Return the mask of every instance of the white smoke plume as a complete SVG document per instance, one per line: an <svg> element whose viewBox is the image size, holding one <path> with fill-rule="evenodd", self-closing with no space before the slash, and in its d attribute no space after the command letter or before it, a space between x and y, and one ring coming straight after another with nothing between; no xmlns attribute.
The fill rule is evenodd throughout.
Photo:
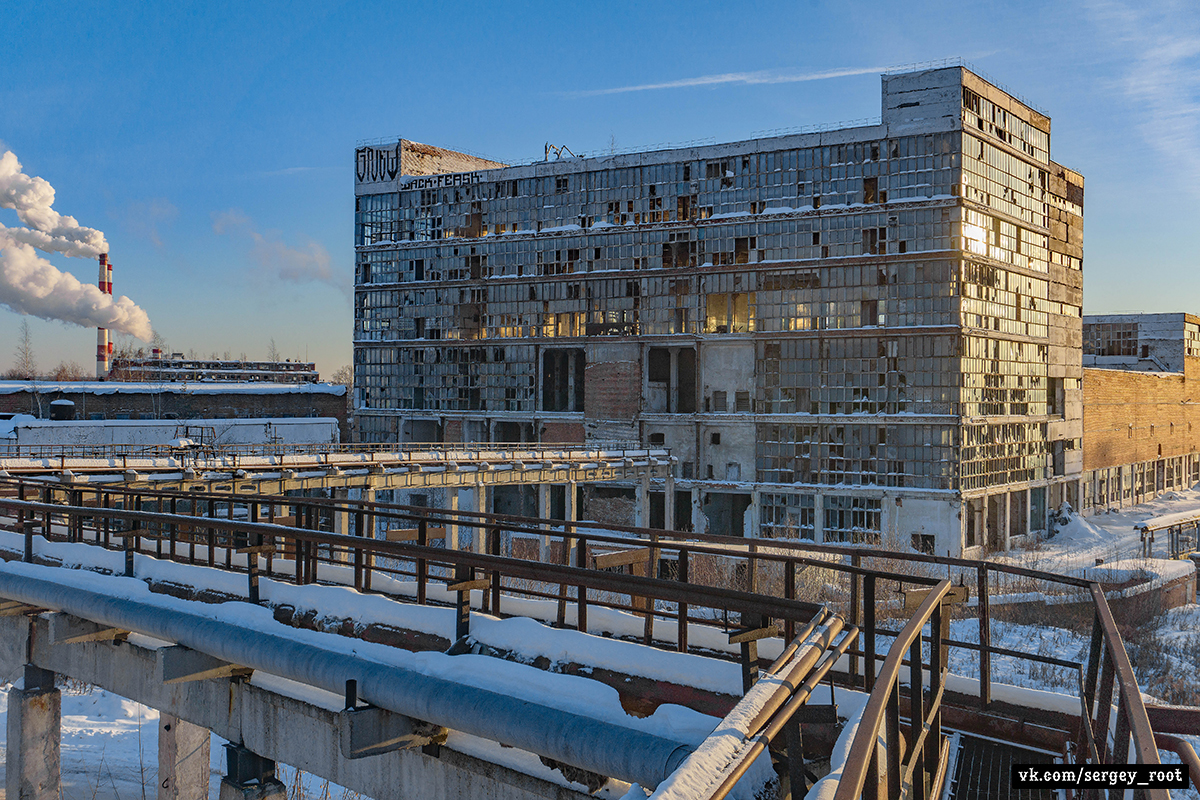
<svg viewBox="0 0 1200 800"><path fill-rule="evenodd" d="M63 321L85 327L102 327L130 334L144 341L149 341L153 335L149 315L126 296L115 298L102 292L96 285L82 283L71 274L62 272L37 254L31 246L14 240L5 241L5 234L0 231L0 302L18 312L43 318Z"/></svg>
<svg viewBox="0 0 1200 800"><path fill-rule="evenodd" d="M148 342L153 335L147 313L125 296L114 298L60 270L37 254L34 249L76 257L95 258L108 250L103 232L79 225L75 218L62 215L52 208L56 190L40 177L25 175L15 154L7 150L0 157L0 208L14 209L25 227L10 228L0 224L0 302L17 312L67 322L85 327L103 327L127 333Z"/></svg>

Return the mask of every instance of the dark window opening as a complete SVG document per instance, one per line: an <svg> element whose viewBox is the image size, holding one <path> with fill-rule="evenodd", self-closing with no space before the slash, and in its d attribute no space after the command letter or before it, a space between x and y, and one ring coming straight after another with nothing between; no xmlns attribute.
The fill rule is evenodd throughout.
<svg viewBox="0 0 1200 800"><path fill-rule="evenodd" d="M542 408L546 411L582 411L584 400L584 372L586 364L584 349L564 349L562 350L548 350L543 353L542 388Z"/></svg>
<svg viewBox="0 0 1200 800"><path fill-rule="evenodd" d="M878 196L878 177L865 177L863 180L863 204L873 204L877 202Z"/></svg>

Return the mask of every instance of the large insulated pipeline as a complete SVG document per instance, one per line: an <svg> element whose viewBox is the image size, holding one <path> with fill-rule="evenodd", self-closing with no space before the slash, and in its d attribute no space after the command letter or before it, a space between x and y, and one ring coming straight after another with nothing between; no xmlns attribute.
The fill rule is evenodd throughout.
<svg viewBox="0 0 1200 800"><path fill-rule="evenodd" d="M692 750L688 744L496 692L347 654L250 627L137 600L116 597L31 576L26 571L52 568L0 564L0 596L34 606L61 611L105 625L171 641L229 662L341 694L349 678L358 681L358 694L366 702L413 718L522 749L585 770L653 787L673 772Z"/></svg>

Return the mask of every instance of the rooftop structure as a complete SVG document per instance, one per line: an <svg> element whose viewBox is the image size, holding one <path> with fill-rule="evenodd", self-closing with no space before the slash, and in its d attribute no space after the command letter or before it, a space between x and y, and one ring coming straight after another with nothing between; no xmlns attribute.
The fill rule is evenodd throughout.
<svg viewBox="0 0 1200 800"><path fill-rule="evenodd" d="M0 381L0 415L27 414L42 419L51 418L54 404L68 401L73 406L70 418L81 420L171 420L239 418L315 417L336 417L341 428L341 440L347 441L346 387L339 384L311 383L190 382L186 383L99 381L11 381Z"/></svg>
<svg viewBox="0 0 1200 800"><path fill-rule="evenodd" d="M161 356L141 357L117 357L113 359L108 379L127 382L169 382L174 383L204 381L230 382L315 383L321 381L314 362L222 360L210 359L184 359L180 353L167 358Z"/></svg>
<svg viewBox="0 0 1200 800"><path fill-rule="evenodd" d="M1184 372L1184 357L1200 357L1200 316L1178 313L1089 315L1083 317L1083 363L1085 367L1167 372Z"/></svg>
<svg viewBox="0 0 1200 800"><path fill-rule="evenodd" d="M884 76L881 124L699 147L504 166L440 150L409 173L415 142L356 151L355 411L362 441L582 441L589 438L632 438L669 449L679 463L673 492L659 481L652 489L648 524L695 530L836 542L885 541L953 554L1007 546L1010 538L1045 527L1048 510L1066 499L1077 503L1081 434L1082 176L1050 160L1050 119L965 69L956 67ZM584 495L583 516L621 515L618 486Z"/></svg>

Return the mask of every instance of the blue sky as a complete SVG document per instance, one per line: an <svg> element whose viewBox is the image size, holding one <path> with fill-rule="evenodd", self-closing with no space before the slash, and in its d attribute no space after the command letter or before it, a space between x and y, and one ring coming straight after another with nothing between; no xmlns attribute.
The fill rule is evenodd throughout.
<svg viewBox="0 0 1200 800"><path fill-rule="evenodd" d="M1200 10L1186 1L1067 0L1060 2L937 2L623 3L224 3L0 3L5 42L0 52L0 151L13 150L29 175L41 176L57 189L54 209L106 234L115 263L115 290L138 303L173 350L264 357L272 337L284 356L314 359L326 375L351 359L353 149L357 140L398 135L518 163L539 158L546 141L585 153L668 142L738 140L760 131L878 116L881 68L959 57L1053 117L1052 158L1085 174L1085 312L1200 310L1195 234L1200 215ZM35 350L43 370L69 359L93 369L95 331L30 318ZM22 316L0 306L0 370L8 369ZM93 283L95 261L55 256L52 263ZM17 226L15 212L0 209L0 225Z"/></svg>

